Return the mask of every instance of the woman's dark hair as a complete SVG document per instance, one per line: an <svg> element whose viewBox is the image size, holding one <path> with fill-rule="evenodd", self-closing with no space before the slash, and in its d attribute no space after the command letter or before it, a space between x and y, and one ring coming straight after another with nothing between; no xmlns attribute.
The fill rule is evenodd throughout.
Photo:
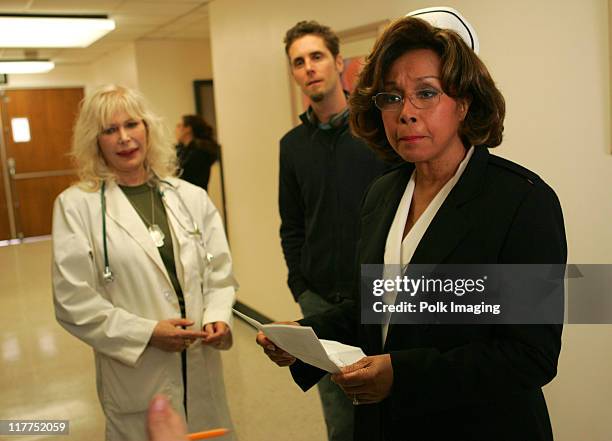
<svg viewBox="0 0 612 441"><path fill-rule="evenodd" d="M185 115L182 117L183 125L192 129L193 137L198 139L205 140L211 139L216 142L214 138L213 132L213 128L208 124L204 120L201 116L197 115Z"/></svg>
<svg viewBox="0 0 612 441"><path fill-rule="evenodd" d="M182 118L183 125L191 128L196 147L206 150L211 154L219 157L220 151L220 146L217 142L214 136L213 129L200 115L184 115Z"/></svg>
<svg viewBox="0 0 612 441"><path fill-rule="evenodd" d="M485 146L490 148L498 146L502 140L505 103L503 96L496 86L487 69L480 59L458 34L451 30L437 28L418 18L405 17L392 23L377 40L372 52L368 57L355 89L349 100L351 110L350 119L351 128L356 135L362 138L386 160L398 160L399 156L391 147L385 135L381 114L372 101L373 96L384 90L384 81L393 63L406 52L417 49L429 49L437 53L441 61L440 80L444 93L455 100L464 99L469 105L468 111L459 128L459 136L465 146Z"/></svg>

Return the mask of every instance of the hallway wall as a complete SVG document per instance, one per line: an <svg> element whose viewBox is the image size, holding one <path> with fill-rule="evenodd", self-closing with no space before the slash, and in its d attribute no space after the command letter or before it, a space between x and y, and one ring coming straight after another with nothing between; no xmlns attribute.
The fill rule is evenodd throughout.
<svg viewBox="0 0 612 441"><path fill-rule="evenodd" d="M87 80L90 85L90 90L105 84L114 83L123 85L132 88L139 88L138 70L137 61L135 56L136 46L134 43L130 43L110 53L109 53L92 63L90 69L90 78Z"/></svg>
<svg viewBox="0 0 612 441"><path fill-rule="evenodd" d="M17 75L13 74L8 74L8 84L4 85L0 85L0 89L44 87L87 87L89 83L91 75L91 65L60 65L48 73L42 74L21 74Z"/></svg>
<svg viewBox="0 0 612 441"><path fill-rule="evenodd" d="M147 98L160 116L164 118L168 127L174 132L174 127L183 114L195 113L195 105L193 85L194 80L212 79L210 44L209 40L192 40L178 41L156 40L143 40L136 43L135 52L135 58L138 71L138 82L140 90Z"/></svg>
<svg viewBox="0 0 612 441"><path fill-rule="evenodd" d="M9 84L0 88L14 88L83 86L86 93L103 84L113 83L139 89L151 104L157 113L164 119L169 130L174 134L174 128L181 115L195 112L193 81L211 79L212 73L210 46L210 40L140 40L125 45L88 64L59 65L49 73L26 75L9 75Z"/></svg>

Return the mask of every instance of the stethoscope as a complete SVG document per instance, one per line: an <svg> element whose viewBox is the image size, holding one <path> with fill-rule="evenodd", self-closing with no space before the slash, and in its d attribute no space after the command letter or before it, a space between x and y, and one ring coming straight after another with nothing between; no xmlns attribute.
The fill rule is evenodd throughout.
<svg viewBox="0 0 612 441"><path fill-rule="evenodd" d="M157 179L157 190L163 201L165 201L165 192L159 188L159 184L164 184L176 194L181 205L182 210L187 213L191 225L191 229L184 225L176 214L168 207L170 211L182 228L193 238L198 241L203 245L202 237L202 233L198 225L195 221L183 199L179 193L170 182L161 179ZM106 187L106 182L103 182L100 189L101 200L103 246L104 262L103 279L105 283L109 283L114 282L115 278L110 266L109 259L107 241L106 216L106 199L105 195ZM203 261L199 247L196 247L197 257L200 268L200 274L204 275ZM210 253L206 253L206 260L210 263L214 257Z"/></svg>

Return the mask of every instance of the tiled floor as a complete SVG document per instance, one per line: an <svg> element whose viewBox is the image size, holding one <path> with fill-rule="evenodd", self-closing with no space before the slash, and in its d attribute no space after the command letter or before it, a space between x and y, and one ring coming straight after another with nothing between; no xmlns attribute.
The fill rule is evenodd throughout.
<svg viewBox="0 0 612 441"><path fill-rule="evenodd" d="M96 397L92 350L64 330L55 322L50 284L51 241L0 247L0 419L70 419L70 435L54 437L5 437L0 439L30 441L48 439L90 441L103 440L104 420ZM314 389L305 394L293 383L287 370L271 364L254 343L255 331L243 322L236 320L233 350L224 353L224 367L228 398L239 440L250 441L291 439L292 441L325 439L325 430L317 394Z"/></svg>

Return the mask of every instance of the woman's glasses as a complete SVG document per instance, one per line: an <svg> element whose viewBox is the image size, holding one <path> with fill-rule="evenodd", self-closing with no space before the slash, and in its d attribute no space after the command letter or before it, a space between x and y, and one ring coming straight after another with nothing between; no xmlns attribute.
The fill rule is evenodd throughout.
<svg viewBox="0 0 612 441"><path fill-rule="evenodd" d="M372 97L372 100L378 109L382 111L397 111L403 108L405 102L405 98L407 97L411 104L418 109L429 109L435 107L439 102L443 92L434 88L429 88L425 89L422 89L406 96L403 96L397 93L389 92L382 92L377 94Z"/></svg>

